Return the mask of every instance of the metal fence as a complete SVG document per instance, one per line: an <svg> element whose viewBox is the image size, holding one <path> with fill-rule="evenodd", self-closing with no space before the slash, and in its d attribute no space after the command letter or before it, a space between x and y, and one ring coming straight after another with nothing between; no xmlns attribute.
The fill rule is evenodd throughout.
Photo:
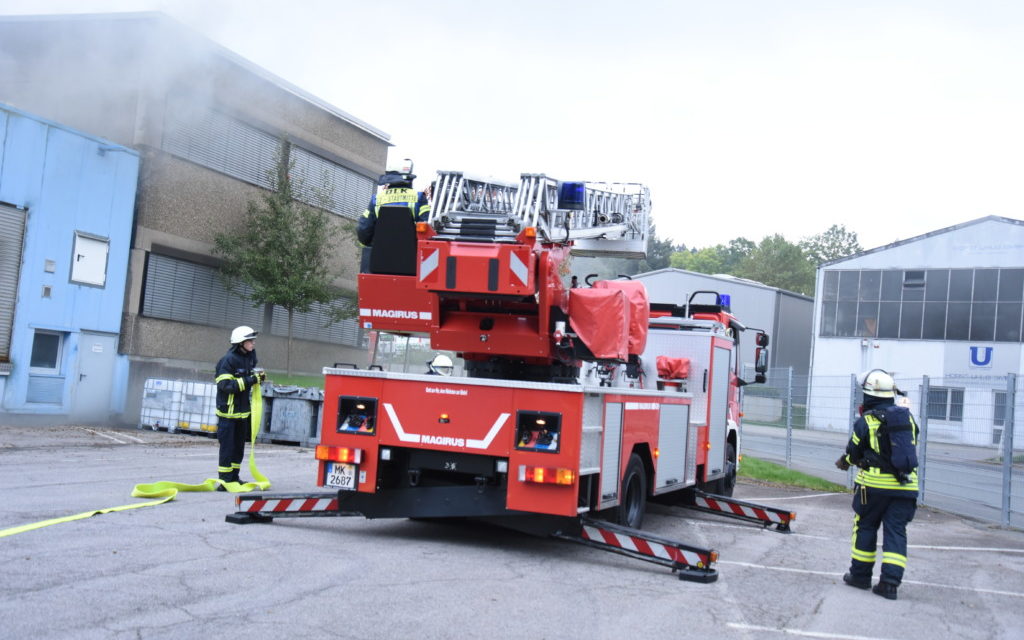
<svg viewBox="0 0 1024 640"><path fill-rule="evenodd" d="M918 449L919 463L920 503L1000 525L1024 528L1024 435L1014 436L1014 429L1024 418L1024 380L1012 373L1000 376L896 378L897 387L906 393L921 433ZM742 438L742 453L784 464L788 467L852 487L856 469L844 473L833 465L846 445L862 399L855 376L797 376L789 369L770 370L767 384L744 386Z"/></svg>

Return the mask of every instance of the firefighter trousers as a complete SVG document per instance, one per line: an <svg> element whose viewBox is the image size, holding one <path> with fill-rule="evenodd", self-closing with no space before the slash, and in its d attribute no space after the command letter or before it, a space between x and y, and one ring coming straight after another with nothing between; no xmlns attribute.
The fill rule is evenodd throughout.
<svg viewBox="0 0 1024 640"><path fill-rule="evenodd" d="M219 417L217 435L219 443L218 478L223 481L238 481L241 464L244 454L245 443L251 437L251 425L250 418L231 418Z"/></svg>
<svg viewBox="0 0 1024 640"><path fill-rule="evenodd" d="M906 566L907 542L906 527L916 514L916 491L910 497L895 495L891 492L872 489L855 484L853 503L854 516L850 573L855 577L871 579L876 558L878 527L883 528L883 548L880 581L900 585Z"/></svg>

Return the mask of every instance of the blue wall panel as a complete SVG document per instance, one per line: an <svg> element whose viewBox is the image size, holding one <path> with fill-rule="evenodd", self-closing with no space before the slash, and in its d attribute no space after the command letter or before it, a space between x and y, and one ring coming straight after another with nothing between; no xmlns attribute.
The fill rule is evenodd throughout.
<svg viewBox="0 0 1024 640"><path fill-rule="evenodd" d="M119 334L126 281L140 157L133 151L0 105L0 201L27 210L23 255L11 342L12 372L3 386L2 409L12 412L66 414L74 407L81 331ZM70 281L76 232L109 241L104 286L93 286ZM35 330L56 331L64 336L60 371L46 381L28 371ZM107 404L114 413L124 404L123 375L125 357L117 354L112 373L116 383ZM42 398L60 401L28 402ZM56 265L49 272L46 267L48 261ZM44 287L49 287L49 298L43 295Z"/></svg>

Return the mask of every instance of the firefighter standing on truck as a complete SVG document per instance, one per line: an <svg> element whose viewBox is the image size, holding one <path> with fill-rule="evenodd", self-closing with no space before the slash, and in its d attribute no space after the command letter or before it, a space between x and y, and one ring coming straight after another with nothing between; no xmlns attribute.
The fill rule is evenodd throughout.
<svg viewBox="0 0 1024 640"><path fill-rule="evenodd" d="M893 463L892 449L908 448L915 467L917 453L912 453L918 437L918 426L906 408L896 408L895 398L898 393L892 375L882 370L876 369L860 375L858 379L863 393L862 415L856 422L845 454L836 461L836 467L846 471L852 464L861 468L855 481L853 502L854 518L850 569L843 577L844 584L861 589L872 589L873 593L894 601L906 567L907 542L906 527L915 515L918 492L918 481L915 469L898 469ZM883 548L880 579L873 589L871 584L876 554L878 528L883 527ZM887 428L899 425L889 424L882 428L883 421L903 424L902 435L889 435Z"/></svg>
<svg viewBox="0 0 1024 640"><path fill-rule="evenodd" d="M251 434L251 415L250 394L255 385L265 380L265 372L256 368L257 360L254 345L257 332L247 326L239 326L233 330L230 337L231 347L216 366L217 404L216 413L219 418L217 434L219 445L218 477L221 482L217 490L226 491L224 483L231 482L241 483L239 476L245 443Z"/></svg>
<svg viewBox="0 0 1024 640"><path fill-rule="evenodd" d="M361 260L361 272L369 272L369 262L379 210L383 206L407 206L410 210L410 214L415 222L422 222L428 219L431 207L426 195L413 189L413 180L417 177L412 173L413 165L411 159L404 159L401 164L389 167L379 179L377 183L385 188L381 193L373 195L367 208L359 219L357 227L357 239L364 248Z"/></svg>

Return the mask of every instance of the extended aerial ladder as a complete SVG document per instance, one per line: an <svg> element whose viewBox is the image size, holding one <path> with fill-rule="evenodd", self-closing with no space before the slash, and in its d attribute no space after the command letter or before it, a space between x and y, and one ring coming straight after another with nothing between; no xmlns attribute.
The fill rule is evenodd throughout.
<svg viewBox="0 0 1024 640"><path fill-rule="evenodd" d="M636 183L602 182L561 182L543 174L523 173L519 185L487 179L475 178L459 171L440 171L435 185L429 222L442 240L513 242L524 228L534 228L541 244L573 243L572 254L582 256L605 255L614 257L641 258L645 256L650 212L650 197L647 187Z"/></svg>

